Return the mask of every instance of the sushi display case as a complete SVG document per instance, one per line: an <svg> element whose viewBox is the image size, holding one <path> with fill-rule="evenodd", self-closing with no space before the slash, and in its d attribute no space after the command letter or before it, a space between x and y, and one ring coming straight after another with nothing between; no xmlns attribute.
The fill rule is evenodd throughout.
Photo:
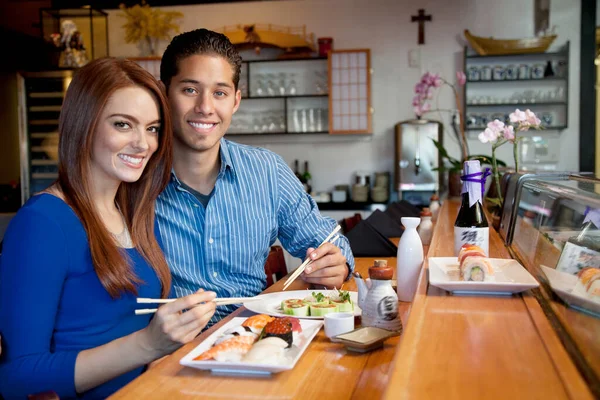
<svg viewBox="0 0 600 400"><path fill-rule="evenodd" d="M600 388L600 298L600 180L592 175L561 173L550 176L530 174L526 179L518 175L511 177L505 203L505 211L501 225L501 232L512 255L523 264L540 283L540 287L533 292L580 371L592 385Z"/></svg>

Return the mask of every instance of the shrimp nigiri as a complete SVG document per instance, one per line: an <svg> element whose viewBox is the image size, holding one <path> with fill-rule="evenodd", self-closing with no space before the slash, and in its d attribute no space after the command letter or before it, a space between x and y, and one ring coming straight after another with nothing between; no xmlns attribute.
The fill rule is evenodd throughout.
<svg viewBox="0 0 600 400"><path fill-rule="evenodd" d="M204 361L213 359L220 362L233 362L240 361L242 357L249 351L256 339L254 336L235 336L216 345L194 358L195 361Z"/></svg>

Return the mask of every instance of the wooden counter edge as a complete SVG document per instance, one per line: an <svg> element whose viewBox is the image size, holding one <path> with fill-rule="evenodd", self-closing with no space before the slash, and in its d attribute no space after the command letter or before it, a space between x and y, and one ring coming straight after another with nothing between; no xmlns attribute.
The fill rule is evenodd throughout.
<svg viewBox="0 0 600 400"><path fill-rule="evenodd" d="M561 379L564 387L570 397L574 399L593 399L594 397L586 383L560 340L558 335L552 327L538 301L531 293L531 291L527 291L522 297L526 307L544 345L553 363L555 368Z"/></svg>
<svg viewBox="0 0 600 400"><path fill-rule="evenodd" d="M558 374L569 397L575 399L594 399L592 393L562 344L559 338L546 317L540 305L531 292L527 290L522 297L529 314L554 367ZM401 366L401 364L417 356L413 353L419 338L423 323L423 310L426 306L428 287L428 258L429 254L425 254L424 261L420 274L416 293L412 303L407 324L404 328L404 331L388 373L392 375L397 368L410 368L410 362ZM396 380L394 386L402 388L408 387L409 375L404 371L395 375ZM390 399L404 398L405 393L392 392L388 387L382 398ZM440 233L435 231L436 224L429 252L434 248L433 243ZM442 206L439 212L440 215L447 210L448 204L448 199ZM492 227L489 234L499 235Z"/></svg>

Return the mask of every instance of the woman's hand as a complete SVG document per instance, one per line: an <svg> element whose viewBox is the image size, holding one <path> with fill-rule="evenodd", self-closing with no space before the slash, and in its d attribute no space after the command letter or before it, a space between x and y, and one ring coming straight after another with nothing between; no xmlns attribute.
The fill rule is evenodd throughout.
<svg viewBox="0 0 600 400"><path fill-rule="evenodd" d="M205 292L201 288L198 292L178 299L172 302L160 306L147 328L142 331L142 346L153 354L153 359L158 358L170 353L194 339L206 325L214 314L216 305L213 301L217 295L213 292Z"/></svg>

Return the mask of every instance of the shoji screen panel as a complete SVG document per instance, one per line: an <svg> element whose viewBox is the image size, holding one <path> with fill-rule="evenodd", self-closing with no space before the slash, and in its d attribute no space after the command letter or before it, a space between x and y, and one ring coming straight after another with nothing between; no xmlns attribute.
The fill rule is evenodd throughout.
<svg viewBox="0 0 600 400"><path fill-rule="evenodd" d="M329 56L329 80L330 84L329 109L329 133L334 134L372 134L371 92L370 71L370 49L358 49L356 50L344 50L332 51Z"/></svg>

